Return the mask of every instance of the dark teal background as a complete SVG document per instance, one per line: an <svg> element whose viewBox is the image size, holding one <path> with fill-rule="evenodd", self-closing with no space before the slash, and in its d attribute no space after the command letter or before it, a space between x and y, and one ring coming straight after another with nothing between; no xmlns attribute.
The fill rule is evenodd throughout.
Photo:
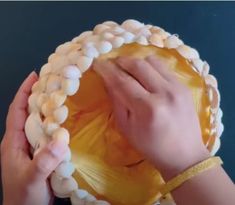
<svg viewBox="0 0 235 205"><path fill-rule="evenodd" d="M176 33L188 44L198 49L202 58L208 61L211 67L211 73L217 77L222 98L221 105L224 112L223 121L225 125L225 131L222 137L222 146L218 154L224 161L224 168L235 182L235 124L234 126L235 116L234 106L235 104L235 64L235 2L0 2L0 101L0 135L3 136L5 127L5 119L8 107L17 89L25 77L33 70L39 71L41 66L46 62L48 57L58 45L73 38L83 31L91 29L97 24L107 20L113 20L120 23L126 19L133 18L146 23L151 23L162 27L172 33Z"/></svg>

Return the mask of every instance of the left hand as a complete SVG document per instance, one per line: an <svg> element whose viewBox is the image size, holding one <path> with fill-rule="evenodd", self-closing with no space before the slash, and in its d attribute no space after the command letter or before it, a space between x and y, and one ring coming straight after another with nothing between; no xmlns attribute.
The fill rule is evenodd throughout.
<svg viewBox="0 0 235 205"><path fill-rule="evenodd" d="M1 166L2 172L3 194L3 205L49 205L53 203L53 196L49 186L47 178L63 159L68 148L62 141L53 141L46 146L32 159L30 158L29 149L29 145L26 138L24 130L25 121L27 117L27 102L32 86L38 78L35 71L28 76L19 89L11 105L10 105L6 123L6 130L1 145Z"/></svg>

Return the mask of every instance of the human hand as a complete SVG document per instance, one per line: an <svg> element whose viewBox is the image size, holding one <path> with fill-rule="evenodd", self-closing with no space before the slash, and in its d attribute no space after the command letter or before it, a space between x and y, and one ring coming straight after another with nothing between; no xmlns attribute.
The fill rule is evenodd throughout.
<svg viewBox="0 0 235 205"><path fill-rule="evenodd" d="M105 85L113 103L114 113L119 128L133 146L154 163L154 164L162 173L165 179L170 178L192 165L208 157L209 153L203 144L201 134L199 121L193 104L193 100L190 91L176 79L176 77L169 70L166 64L152 56L142 60L128 57L120 57L116 59L105 61L100 60L95 62L93 68L104 79Z"/></svg>
<svg viewBox="0 0 235 205"><path fill-rule="evenodd" d="M6 130L1 145L1 166L2 172L3 194L3 205L48 205L53 203L53 197L47 179L51 173L63 159L66 151L68 149L62 141L53 141L45 147L35 156L33 160L30 158L29 147L24 131L24 126L27 115L27 102L30 91L33 84L37 79L37 75L33 71L22 84L9 108L6 124Z"/></svg>

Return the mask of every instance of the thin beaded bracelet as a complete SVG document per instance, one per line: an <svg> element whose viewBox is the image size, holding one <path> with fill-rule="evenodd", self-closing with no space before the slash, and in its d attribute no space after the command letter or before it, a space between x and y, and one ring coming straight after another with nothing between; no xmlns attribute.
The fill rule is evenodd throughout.
<svg viewBox="0 0 235 205"><path fill-rule="evenodd" d="M191 178L197 175L214 167L218 165L224 164L223 163L220 157L211 157L201 162L186 170L182 173L178 175L166 183L161 189L161 195L163 196L172 191L178 187Z"/></svg>

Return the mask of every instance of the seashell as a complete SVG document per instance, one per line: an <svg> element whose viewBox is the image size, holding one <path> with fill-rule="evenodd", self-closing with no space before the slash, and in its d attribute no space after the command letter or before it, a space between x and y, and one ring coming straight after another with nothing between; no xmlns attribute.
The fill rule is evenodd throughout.
<svg viewBox="0 0 235 205"><path fill-rule="evenodd" d="M38 84L39 82L38 87L38 91L43 92L47 89L46 88L47 84L48 76L44 76L40 78L39 79Z"/></svg>
<svg viewBox="0 0 235 205"><path fill-rule="evenodd" d="M135 35L133 33L129 32L125 32L121 35L119 36L121 37L125 40L124 41L126 44L134 42L135 38Z"/></svg>
<svg viewBox="0 0 235 205"><path fill-rule="evenodd" d="M56 107L60 107L65 101L67 96L65 94L63 90L59 90L52 92L50 95L50 100L53 106Z"/></svg>
<svg viewBox="0 0 235 205"><path fill-rule="evenodd" d="M38 108L41 108L43 104L47 101L49 97L48 96L46 93L42 93L38 94L38 96L36 100L36 104Z"/></svg>
<svg viewBox="0 0 235 205"><path fill-rule="evenodd" d="M145 38L147 37L141 36L140 37L136 39L136 42L142 45L148 45L149 44L147 39Z"/></svg>
<svg viewBox="0 0 235 205"><path fill-rule="evenodd" d="M121 24L121 27L128 31L132 31L131 32L141 28L144 27L144 24L139 22L140 21L132 20L134 19L129 19L125 21Z"/></svg>
<svg viewBox="0 0 235 205"><path fill-rule="evenodd" d="M55 75L50 75L48 78L46 87L46 91L47 93L51 93L52 92L60 89L61 85L61 80L59 76Z"/></svg>
<svg viewBox="0 0 235 205"><path fill-rule="evenodd" d="M39 83L39 81L36 81L33 85L31 89L32 92L36 92L40 91L39 88L40 90L39 86L40 88Z"/></svg>
<svg viewBox="0 0 235 205"><path fill-rule="evenodd" d="M90 45L86 45L84 46L82 51L84 56L86 56L90 58L97 58L99 55L99 53L96 48L92 45L88 46Z"/></svg>
<svg viewBox="0 0 235 205"><path fill-rule="evenodd" d="M72 51L67 55L69 63L72 64L76 64L76 63L80 56L82 56L82 53L76 50L75 50L73 51Z"/></svg>
<svg viewBox="0 0 235 205"><path fill-rule="evenodd" d="M163 40L160 35L156 34L152 34L149 39L149 41L151 44L156 46L162 48L164 47L164 43Z"/></svg>
<svg viewBox="0 0 235 205"><path fill-rule="evenodd" d="M64 158L63 161L71 161L71 151L69 147L68 148L67 150Z"/></svg>
<svg viewBox="0 0 235 205"><path fill-rule="evenodd" d="M86 31L82 33L78 36L72 39L73 44L74 43L77 43L82 41L86 38L92 35L93 35L93 31Z"/></svg>
<svg viewBox="0 0 235 205"><path fill-rule="evenodd" d="M138 30L133 32L134 33L136 38L141 37L139 36L143 36L147 38L151 36L152 32L151 34L150 30L145 27L143 27L139 29Z"/></svg>
<svg viewBox="0 0 235 205"><path fill-rule="evenodd" d="M37 105L37 99L39 94L37 93L33 93L29 96L28 101L28 107L29 113L34 112L39 110L38 106Z"/></svg>
<svg viewBox="0 0 235 205"><path fill-rule="evenodd" d="M50 62L54 60L57 56L55 53L52 53L48 58L48 62Z"/></svg>
<svg viewBox="0 0 235 205"><path fill-rule="evenodd" d="M115 37L112 33L108 32L103 32L105 33L101 34L101 38L104 40L109 40Z"/></svg>
<svg viewBox="0 0 235 205"><path fill-rule="evenodd" d="M35 149L39 143L42 138L43 138L44 134L42 126L42 121L38 112L32 112L28 117L25 124L25 131L26 137L30 145Z"/></svg>
<svg viewBox="0 0 235 205"><path fill-rule="evenodd" d="M116 22L112 21L106 21L101 24L106 25L110 27L118 26L118 24Z"/></svg>
<svg viewBox="0 0 235 205"><path fill-rule="evenodd" d="M65 94L70 96L75 94L79 88L80 82L79 80L65 79L63 79L62 84L62 89Z"/></svg>
<svg viewBox="0 0 235 205"><path fill-rule="evenodd" d="M97 200L96 202L95 200L95 205L110 205L110 203L106 201L102 200Z"/></svg>
<svg viewBox="0 0 235 205"><path fill-rule="evenodd" d="M60 72L61 69L66 66L69 65L69 61L67 57L67 56L56 55L53 59L53 60L50 61L52 67L52 71L56 73Z"/></svg>
<svg viewBox="0 0 235 205"><path fill-rule="evenodd" d="M180 47L178 46L183 45L183 41L179 39L176 35L173 35L169 36L166 40L165 38L164 45L164 46L170 49Z"/></svg>
<svg viewBox="0 0 235 205"><path fill-rule="evenodd" d="M171 36L171 34L167 32L163 29L159 27L155 26L154 25L151 29L150 27L150 31L153 33L157 33L156 34L160 35L160 36L163 40L169 38L167 37Z"/></svg>
<svg viewBox="0 0 235 205"><path fill-rule="evenodd" d="M66 55L74 46L75 45L71 42L67 42L61 45L56 48L55 53L61 55Z"/></svg>
<svg viewBox="0 0 235 205"><path fill-rule="evenodd" d="M56 196L63 198L71 196L70 195L70 193L78 188L77 182L71 177L67 178L63 178L59 177L55 172L51 174L50 183L51 181L51 186Z"/></svg>
<svg viewBox="0 0 235 205"><path fill-rule="evenodd" d="M106 30L114 35L119 35L125 32L125 31L122 27L118 26L114 26L116 27L111 28L108 30Z"/></svg>
<svg viewBox="0 0 235 205"><path fill-rule="evenodd" d="M50 100L48 100L42 104L41 109L42 114L46 117L52 115L53 112L55 108L53 102Z"/></svg>
<svg viewBox="0 0 235 205"><path fill-rule="evenodd" d="M79 189L75 191L76 196L81 199L86 199L84 198L90 194L85 190L81 189L80 189Z"/></svg>
<svg viewBox="0 0 235 205"><path fill-rule="evenodd" d="M63 128L64 127L60 127L54 131L52 137L54 139L58 139L62 140L67 144L69 144L70 136L70 135L67 129Z"/></svg>
<svg viewBox="0 0 235 205"><path fill-rule="evenodd" d="M81 78L81 73L77 66L73 65L68 65L70 66L66 66L63 70L62 73L63 77L71 79L77 79Z"/></svg>
<svg viewBox="0 0 235 205"><path fill-rule="evenodd" d="M198 52L194 49L186 45L182 45L176 48L178 49L176 49L179 53L179 54L185 58L189 59L193 59L197 58L195 59L199 58L199 56Z"/></svg>
<svg viewBox="0 0 235 205"><path fill-rule="evenodd" d="M211 104L211 108L213 109L217 109L216 110L219 108L220 100L220 95L218 89L210 85L207 85L208 93L208 97Z"/></svg>
<svg viewBox="0 0 235 205"><path fill-rule="evenodd" d="M92 202L96 201L96 199L93 195L89 194L83 199L86 201L86 205L87 203L88 202Z"/></svg>
<svg viewBox="0 0 235 205"><path fill-rule="evenodd" d="M76 191L73 191L70 197L71 203L73 205L85 205L85 200L83 199L78 198L75 192Z"/></svg>
<svg viewBox="0 0 235 205"><path fill-rule="evenodd" d="M43 122L43 127L44 131L47 135L51 136L55 130L59 128L59 126L50 115L48 118L47 116Z"/></svg>
<svg viewBox="0 0 235 205"><path fill-rule="evenodd" d="M218 87L218 84L216 79L213 75L209 74L204 77L206 78L204 78L207 85L210 85L216 88Z"/></svg>
<svg viewBox="0 0 235 205"><path fill-rule="evenodd" d="M103 54L107 53L112 50L112 44L110 42L106 41L101 41L97 43L96 46L97 49L99 53Z"/></svg>
<svg viewBox="0 0 235 205"><path fill-rule="evenodd" d="M53 116L56 122L58 122L59 124L63 124L61 123L65 122L66 119L68 115L68 110L67 106L64 105L58 108L53 112Z"/></svg>
<svg viewBox="0 0 235 205"><path fill-rule="evenodd" d="M198 73L201 74L203 70L204 62L199 58L197 59L192 59L192 64L195 68Z"/></svg>
<svg viewBox="0 0 235 205"><path fill-rule="evenodd" d="M224 126L222 122L220 121L218 126L217 129L217 136L215 137L220 138L224 130Z"/></svg>
<svg viewBox="0 0 235 205"><path fill-rule="evenodd" d="M210 154L213 156L216 154L219 149L221 145L221 143L220 138L216 137L215 136L215 141L211 151Z"/></svg>
<svg viewBox="0 0 235 205"><path fill-rule="evenodd" d="M208 75L210 68L209 64L205 61L203 67L202 72L202 76L204 76L204 77Z"/></svg>
<svg viewBox="0 0 235 205"><path fill-rule="evenodd" d="M84 46L85 45L89 45L87 46L92 45L100 41L101 40L101 36L99 35L93 35L91 36L90 36L86 38L82 41L82 45Z"/></svg>
<svg viewBox="0 0 235 205"><path fill-rule="evenodd" d="M40 77L50 74L52 70L51 64L49 63L45 63L47 64L44 64L41 68L39 75Z"/></svg>
<svg viewBox="0 0 235 205"><path fill-rule="evenodd" d="M62 178L67 178L71 177L71 176L75 170L75 169L74 165L70 162L63 162L59 164L55 170L55 173L59 176L64 177Z"/></svg>
<svg viewBox="0 0 235 205"><path fill-rule="evenodd" d="M93 59L85 56L80 56L77 60L77 61L76 63L78 67L82 73L84 72L91 66Z"/></svg>
<svg viewBox="0 0 235 205"><path fill-rule="evenodd" d="M115 37L112 39L111 39L110 43L112 44L113 48L117 48L121 47L124 43L125 42L124 38L117 36Z"/></svg>
<svg viewBox="0 0 235 205"><path fill-rule="evenodd" d="M95 26L93 30L94 34L100 34L110 28L110 27L104 24L99 24Z"/></svg>

